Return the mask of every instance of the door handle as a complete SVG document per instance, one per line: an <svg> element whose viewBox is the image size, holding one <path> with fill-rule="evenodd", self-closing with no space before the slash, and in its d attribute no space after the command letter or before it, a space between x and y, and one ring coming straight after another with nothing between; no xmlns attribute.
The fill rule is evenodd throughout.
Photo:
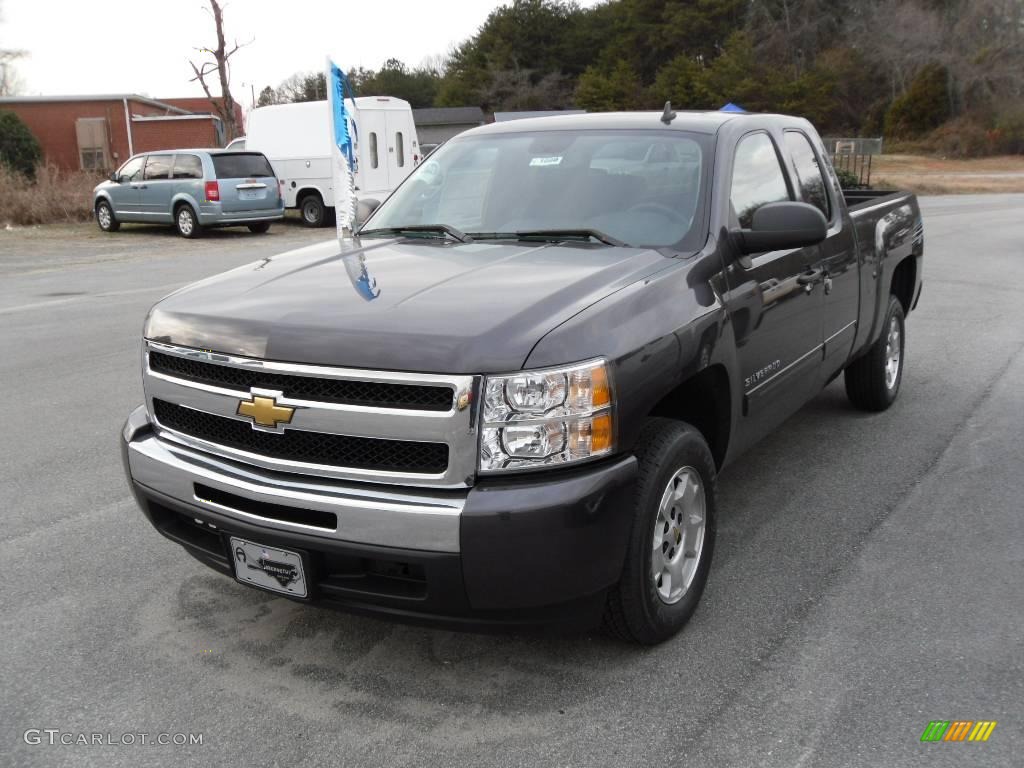
<svg viewBox="0 0 1024 768"><path fill-rule="evenodd" d="M825 271L821 269L817 269L815 270L811 270L802 274L797 277L797 282L798 284L810 287L821 279Z"/></svg>

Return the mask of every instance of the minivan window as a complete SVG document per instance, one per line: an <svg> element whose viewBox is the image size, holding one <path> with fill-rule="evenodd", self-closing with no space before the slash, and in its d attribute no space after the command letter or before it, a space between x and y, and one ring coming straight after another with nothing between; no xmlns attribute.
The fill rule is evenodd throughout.
<svg viewBox="0 0 1024 768"><path fill-rule="evenodd" d="M202 179L204 175L201 160L197 155L180 154L175 157L172 174L172 178L177 179Z"/></svg>
<svg viewBox="0 0 1024 768"><path fill-rule="evenodd" d="M369 134L371 168L377 169L379 164L378 159L377 134L374 131Z"/></svg>
<svg viewBox="0 0 1024 768"><path fill-rule="evenodd" d="M403 136L402 132L396 132L396 147L397 163L398 167L404 167L404 149Z"/></svg>
<svg viewBox="0 0 1024 768"><path fill-rule="evenodd" d="M120 182L133 182L138 180L141 176L145 157L137 157L129 160L119 169L118 174Z"/></svg>
<svg viewBox="0 0 1024 768"><path fill-rule="evenodd" d="M787 147L792 156L803 201L816 206L821 210L827 220L831 219L830 204L822 173L815 154L807 136L799 131L789 130L784 134Z"/></svg>
<svg viewBox="0 0 1024 768"><path fill-rule="evenodd" d="M267 158L262 153L226 153L211 155L217 179L233 179L257 177L274 177L274 172Z"/></svg>
<svg viewBox="0 0 1024 768"><path fill-rule="evenodd" d="M733 168L730 201L741 228L750 228L754 212L764 204L790 200L787 184L774 144L766 133L754 133L742 138L737 146Z"/></svg>
<svg viewBox="0 0 1024 768"><path fill-rule="evenodd" d="M557 131L529 131L458 138L449 141L414 168L405 182L382 204L365 225L365 230L444 224L484 239L518 239L519 233L558 230L595 230L632 246L698 248L708 235L703 225L703 176L712 137L680 131L642 130L561 130Z"/></svg>
<svg viewBox="0 0 1024 768"><path fill-rule="evenodd" d="M170 174L172 155L150 155L147 156L144 174L144 179L149 180L167 179Z"/></svg>

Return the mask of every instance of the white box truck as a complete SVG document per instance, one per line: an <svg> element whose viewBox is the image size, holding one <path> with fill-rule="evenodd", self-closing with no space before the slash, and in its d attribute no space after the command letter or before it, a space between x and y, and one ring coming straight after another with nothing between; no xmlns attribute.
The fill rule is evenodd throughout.
<svg viewBox="0 0 1024 768"><path fill-rule="evenodd" d="M245 147L265 154L284 183L285 207L300 209L303 223L309 226L320 226L326 223L328 209L334 208L334 199L331 166L331 136L329 106L327 100L260 107L249 113ZM356 167L354 181L357 199L381 202L411 171L422 158L411 109L408 101L386 96L356 97L354 110L351 101L346 101L354 124L352 134L355 138Z"/></svg>

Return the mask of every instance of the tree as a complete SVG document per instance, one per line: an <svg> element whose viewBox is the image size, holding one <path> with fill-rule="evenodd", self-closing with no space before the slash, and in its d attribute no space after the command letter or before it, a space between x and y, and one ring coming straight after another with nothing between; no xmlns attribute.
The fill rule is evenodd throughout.
<svg viewBox="0 0 1024 768"><path fill-rule="evenodd" d="M199 52L211 58L197 64L190 60L190 64L196 75L189 81L200 83L207 97L224 126L227 140L231 140L239 135L235 105L230 90L230 58L242 47L249 43L239 44L236 40L230 50L226 46L221 0L208 0L210 6L209 10L214 20L216 35L216 49L198 48ZM216 73L219 81L221 96L218 101L212 94L206 78Z"/></svg>
<svg viewBox="0 0 1024 768"><path fill-rule="evenodd" d="M20 81L15 68L15 63L26 55L25 51L0 47L0 97L15 95L20 90Z"/></svg>
<svg viewBox="0 0 1024 768"><path fill-rule="evenodd" d="M0 111L0 164L6 166L15 171L30 177L34 177L36 167L42 159L42 153L37 140L21 119L13 111Z"/></svg>
<svg viewBox="0 0 1024 768"><path fill-rule="evenodd" d="M609 111L640 108L643 104L643 88L638 76L626 61L620 60L611 68L591 67L580 77L576 93L576 101L579 106L590 111Z"/></svg>

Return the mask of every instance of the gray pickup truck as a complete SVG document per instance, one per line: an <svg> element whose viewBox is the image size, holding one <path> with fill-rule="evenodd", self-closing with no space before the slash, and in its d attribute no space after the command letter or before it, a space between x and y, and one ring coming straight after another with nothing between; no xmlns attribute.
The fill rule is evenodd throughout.
<svg viewBox="0 0 1024 768"><path fill-rule="evenodd" d="M123 430L124 463L139 506L158 531L207 565L245 584L293 598L396 619L469 627L543 624L604 625L623 638L650 645L673 635L693 614L708 577L716 531L718 472L842 373L854 407L881 412L895 400L902 380L906 318L921 294L923 226L914 195L896 192L843 193L817 134L807 121L777 114L663 113L593 114L522 120L474 128L440 147L372 214L352 241L330 241L250 264L179 290L156 304L145 323L142 364L146 403L131 414Z"/></svg>

